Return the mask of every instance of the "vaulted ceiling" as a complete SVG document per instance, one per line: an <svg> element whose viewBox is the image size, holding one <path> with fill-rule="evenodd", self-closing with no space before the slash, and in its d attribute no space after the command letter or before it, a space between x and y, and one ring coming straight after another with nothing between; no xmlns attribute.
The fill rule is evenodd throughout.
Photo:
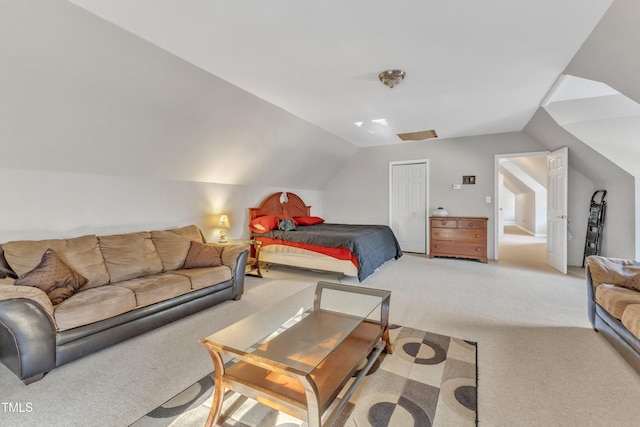
<svg viewBox="0 0 640 427"><path fill-rule="evenodd" d="M611 4L613 0L517 0L411 1L352 0L343 2L274 0L253 0L240 2L157 0L68 0L215 75L359 147L398 143L395 134L432 129L442 138L487 134L522 130L556 81ZM407 72L404 81L392 89L378 82L378 73L389 68L401 68Z"/></svg>

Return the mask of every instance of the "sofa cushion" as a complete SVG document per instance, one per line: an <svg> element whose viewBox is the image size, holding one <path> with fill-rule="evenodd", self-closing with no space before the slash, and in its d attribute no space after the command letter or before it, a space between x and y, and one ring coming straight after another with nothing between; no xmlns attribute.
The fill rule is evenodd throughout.
<svg viewBox="0 0 640 427"><path fill-rule="evenodd" d="M636 337L640 340L640 304L630 304L625 310L622 316L621 321L624 326Z"/></svg>
<svg viewBox="0 0 640 427"><path fill-rule="evenodd" d="M594 289L604 283L612 284L620 286L640 273L640 262L630 260L597 256L588 256L587 261Z"/></svg>
<svg viewBox="0 0 640 427"><path fill-rule="evenodd" d="M609 284L602 284L596 289L595 298L596 302L615 318L620 320L627 306L631 304L640 304L640 293L635 291Z"/></svg>
<svg viewBox="0 0 640 427"><path fill-rule="evenodd" d="M69 239L55 239L35 241L14 241L3 244L5 258L10 266L17 275L21 276L36 267L40 262L45 251L50 248L55 251L62 261L87 279L87 283L82 289L103 285L109 283L109 275L96 235L88 235Z"/></svg>
<svg viewBox="0 0 640 427"><path fill-rule="evenodd" d="M191 289L194 290L200 289L227 281L231 280L232 276L231 269L227 266L217 266L217 267L185 269L175 271L174 273L177 274L183 275L189 278L191 282Z"/></svg>
<svg viewBox="0 0 640 427"><path fill-rule="evenodd" d="M112 286L130 289L135 295L137 307L145 306L173 298L191 291L191 282L186 276L172 273L162 273L120 282Z"/></svg>
<svg viewBox="0 0 640 427"><path fill-rule="evenodd" d="M87 279L65 264L52 249L47 249L42 257L41 262L32 270L26 273L14 282L16 286L28 286L38 288L45 292L54 305L58 304L67 299L77 292L80 287L87 283Z"/></svg>
<svg viewBox="0 0 640 427"><path fill-rule="evenodd" d="M109 274L111 283L154 274L161 272L163 268L162 262L151 238L151 232L138 232L118 235L102 236L98 237L99 242Z"/></svg>
<svg viewBox="0 0 640 427"><path fill-rule="evenodd" d="M222 254L221 256L223 265L227 266L231 269L232 275L236 268L237 260L240 254L245 251L249 251L250 248L248 244L244 244L240 245L226 245L222 247Z"/></svg>
<svg viewBox="0 0 640 427"><path fill-rule="evenodd" d="M199 228L194 225L184 227L173 230L159 231L152 231L151 236L163 265L163 271L170 271L179 269L183 267L186 257L190 247L191 241L197 241L202 242L202 238Z"/></svg>
<svg viewBox="0 0 640 427"><path fill-rule="evenodd" d="M79 292L67 300L55 307L54 316L58 330L60 331L74 328L116 316L132 310L136 308L136 299L134 293L129 289L116 286L107 285L99 287L87 289Z"/></svg>
<svg viewBox="0 0 640 427"><path fill-rule="evenodd" d="M636 291L640 291L640 274L636 274L636 275L620 283L619 286L620 286Z"/></svg>
<svg viewBox="0 0 640 427"><path fill-rule="evenodd" d="M222 260L221 256L222 250L221 246L200 243L196 241L192 241L184 263L184 268L188 269L191 268L196 268L213 267L222 265Z"/></svg>

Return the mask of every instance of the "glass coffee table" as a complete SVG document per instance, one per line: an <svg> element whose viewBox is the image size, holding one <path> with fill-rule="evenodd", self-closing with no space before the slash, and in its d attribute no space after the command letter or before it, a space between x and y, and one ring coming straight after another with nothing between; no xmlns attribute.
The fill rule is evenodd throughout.
<svg viewBox="0 0 640 427"><path fill-rule="evenodd" d="M230 390L307 422L311 426L331 425L358 385L382 352L391 353L388 325L390 291L326 282L318 283L201 340L211 356L214 364L214 383L213 401L206 425L211 426L218 423L226 390ZM359 373L329 415L325 413L353 375L360 369Z"/></svg>

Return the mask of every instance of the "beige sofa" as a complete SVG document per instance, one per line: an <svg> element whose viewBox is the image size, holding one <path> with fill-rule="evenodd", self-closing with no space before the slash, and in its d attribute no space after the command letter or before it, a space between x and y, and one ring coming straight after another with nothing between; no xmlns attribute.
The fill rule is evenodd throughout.
<svg viewBox="0 0 640 427"><path fill-rule="evenodd" d="M589 256L587 260L587 277L588 311L589 319L595 330L601 333L633 368L640 374L640 262L632 260L594 256Z"/></svg>
<svg viewBox="0 0 640 427"><path fill-rule="evenodd" d="M0 306L0 360L27 384L37 380L53 368L208 307L230 299L239 300L244 290L244 275L248 251L248 246L206 244L197 225L176 229L103 236L90 235L67 239L8 242L0 246Z"/></svg>

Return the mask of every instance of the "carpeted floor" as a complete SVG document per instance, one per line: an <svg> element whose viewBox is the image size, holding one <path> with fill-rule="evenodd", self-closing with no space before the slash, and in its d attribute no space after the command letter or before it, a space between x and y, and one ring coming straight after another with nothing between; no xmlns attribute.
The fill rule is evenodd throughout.
<svg viewBox="0 0 640 427"><path fill-rule="evenodd" d="M501 259L484 264L480 262L418 256L407 254L398 260L388 262L360 285L391 290L390 322L478 343L478 417L480 426L637 426L640 419L640 377L588 322L584 269L571 269L571 274L563 275L532 261L507 262L501 246ZM320 280L339 281L334 275L274 267L262 278L247 277L245 294L240 301L229 301L55 369L38 382L25 387L8 368L0 364L0 403L22 405L23 412L7 410L0 404L0 426L18 426L109 427L128 426L212 371L211 359L198 340ZM345 278L344 283L358 285L357 279Z"/></svg>
<svg viewBox="0 0 640 427"><path fill-rule="evenodd" d="M390 335L394 353L388 355L383 353L340 414L335 427L370 426L380 427L387 426L475 426L477 414L477 387L476 344L458 339L406 327L391 328ZM132 427L184 427L204 425L210 409L213 379L208 375L136 422ZM251 399L242 399L236 394L229 394L223 412L222 427L236 427L301 426L305 423L280 412L268 408Z"/></svg>

